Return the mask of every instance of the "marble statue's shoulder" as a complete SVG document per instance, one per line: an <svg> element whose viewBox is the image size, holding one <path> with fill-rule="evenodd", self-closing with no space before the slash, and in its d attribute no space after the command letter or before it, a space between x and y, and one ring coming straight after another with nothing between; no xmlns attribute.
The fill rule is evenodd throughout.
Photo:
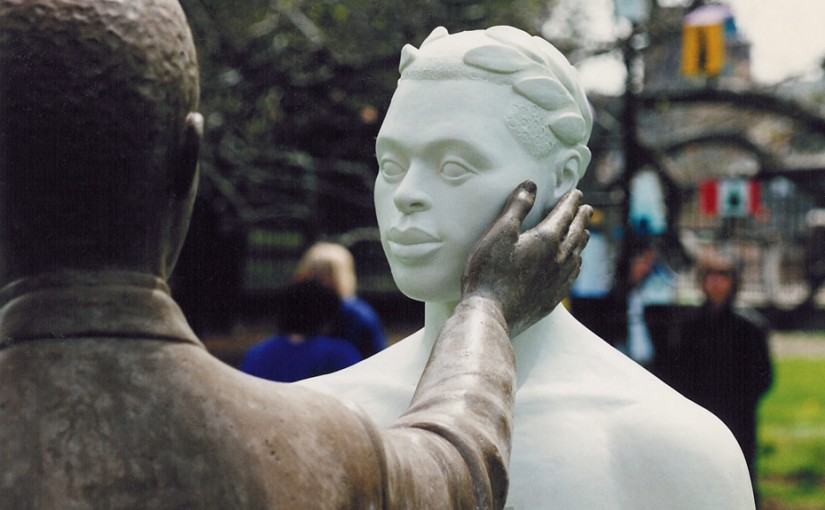
<svg viewBox="0 0 825 510"><path fill-rule="evenodd" d="M732 434L722 422L709 412L679 395L661 396L622 409L613 416L609 430L613 462L623 467L616 475L624 479L624 487L635 487L635 483L656 474L657 484L646 484L644 493L629 495L637 508L657 508L670 510L704 508L723 508L733 510L753 510L754 504L748 470L741 450Z"/></svg>
<svg viewBox="0 0 825 510"><path fill-rule="evenodd" d="M552 365L553 380L558 380L605 395L614 395L618 398L634 402L654 398L666 398L679 395L638 364L589 329L566 310L554 312L552 320L541 334L555 341L555 348L543 350L542 354L547 353L547 359L539 362ZM515 344L518 356L519 346ZM525 360L530 358L524 355Z"/></svg>
<svg viewBox="0 0 825 510"><path fill-rule="evenodd" d="M722 508L734 510L753 510L753 499L747 467L738 444L726 426L712 414L687 399L593 333L572 317L559 314L545 334L552 333L557 343L544 359L523 355L519 369L529 373L517 394L516 413L516 447L512 458L518 467L519 455L536 447L520 443L519 433L526 437L558 438L548 456L565 455L571 463L575 452L565 450L567 444L579 444L579 458L587 458L590 476L613 487L609 492L616 505L610 508L654 508L662 510L683 510L699 508ZM582 445L600 443L601 448L594 451ZM553 473L568 483L571 478L563 473Z"/></svg>

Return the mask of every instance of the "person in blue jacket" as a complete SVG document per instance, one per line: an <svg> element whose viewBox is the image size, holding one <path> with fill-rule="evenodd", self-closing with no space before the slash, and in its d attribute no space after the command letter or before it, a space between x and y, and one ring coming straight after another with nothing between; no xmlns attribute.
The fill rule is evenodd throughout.
<svg viewBox="0 0 825 510"><path fill-rule="evenodd" d="M274 381L291 382L336 371L360 361L362 357L354 346L344 339L328 336L338 311L340 301L335 291L315 280L306 280L290 284L285 290L278 311L279 333L251 347L246 354L240 368L248 374Z"/></svg>
<svg viewBox="0 0 825 510"><path fill-rule="evenodd" d="M294 281L313 279L333 289L340 298L340 307L332 328L332 335L350 341L358 350L363 358L369 357L387 347L388 343L379 315L372 306L356 295L357 283L354 260L350 251L343 245L327 242L317 242L306 251L298 262L294 275Z"/></svg>

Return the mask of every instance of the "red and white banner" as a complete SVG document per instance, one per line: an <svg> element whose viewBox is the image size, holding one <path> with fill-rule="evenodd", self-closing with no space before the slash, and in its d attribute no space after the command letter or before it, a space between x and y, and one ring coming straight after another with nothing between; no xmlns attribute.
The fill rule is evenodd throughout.
<svg viewBox="0 0 825 510"><path fill-rule="evenodd" d="M746 179L726 179L724 180L710 180L702 182L699 186L699 201L700 211L704 214L714 216L718 215L724 217L745 217L749 215L756 215L760 209L761 191L759 182Z"/></svg>

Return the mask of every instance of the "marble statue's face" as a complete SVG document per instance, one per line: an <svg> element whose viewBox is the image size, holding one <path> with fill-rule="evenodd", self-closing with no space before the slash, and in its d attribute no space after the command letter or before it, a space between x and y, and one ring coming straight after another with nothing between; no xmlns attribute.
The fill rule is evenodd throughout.
<svg viewBox="0 0 825 510"><path fill-rule="evenodd" d="M537 159L524 150L505 125L505 111L516 98L509 86L469 80L401 80L377 139L376 152L379 168L374 197L382 244L390 265L394 279L400 290L413 299L438 302L457 301L460 297L460 279L469 251L501 210L510 192L522 181L531 179L539 186L539 194L536 205L525 223L532 226L542 217L542 202L546 206L555 181L547 159Z"/></svg>

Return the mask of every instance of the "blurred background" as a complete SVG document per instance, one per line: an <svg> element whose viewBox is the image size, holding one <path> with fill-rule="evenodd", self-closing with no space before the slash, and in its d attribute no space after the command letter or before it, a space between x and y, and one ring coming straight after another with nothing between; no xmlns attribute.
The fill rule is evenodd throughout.
<svg viewBox="0 0 825 510"><path fill-rule="evenodd" d="M673 285L661 313L672 314L701 301L694 262L711 250L733 254L742 263L739 302L760 312L770 323L775 382L759 409L759 473L765 509L825 509L825 161L825 38L820 36L825 3L815 0L731 0L724 3L682 0L348 0L181 0L194 31L201 67L202 90L201 109L206 119L201 185L189 237L171 283L176 298L210 351L235 366L249 345L270 333L279 290L290 280L300 255L317 240L346 245L355 258L359 294L379 312L392 342L421 327L424 307L405 298L395 288L380 246L373 210L374 140L395 87L400 49L406 43L417 45L440 24L452 32L507 23L550 40L579 68L594 110L593 160L580 187L596 210L582 274L567 304L585 324L599 319L597 311L624 276L633 242L644 239L655 244Z"/></svg>

